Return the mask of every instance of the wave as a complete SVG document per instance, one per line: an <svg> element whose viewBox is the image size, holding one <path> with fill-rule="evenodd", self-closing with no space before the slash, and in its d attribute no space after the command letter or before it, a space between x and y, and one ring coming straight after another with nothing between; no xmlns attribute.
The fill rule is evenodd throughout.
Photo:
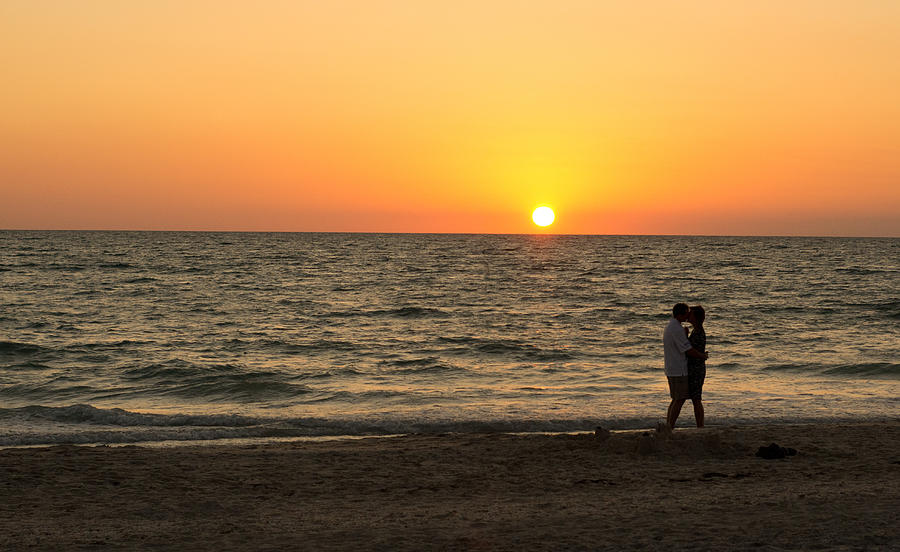
<svg viewBox="0 0 900 552"><path fill-rule="evenodd" d="M876 378L880 377L893 378L900 377L900 364L885 362L880 363L846 364L829 367L823 370L823 374L834 375L861 376Z"/></svg>
<svg viewBox="0 0 900 552"><path fill-rule="evenodd" d="M874 310L885 314L888 318L895 319L900 319L900 300L895 300L893 301L888 301L871 305Z"/></svg>
<svg viewBox="0 0 900 552"><path fill-rule="evenodd" d="M530 343L515 339L491 339L464 336L460 337L440 337L437 341L452 344L463 345L463 347L448 350L447 353L464 354L472 353L488 355L509 356L523 360L538 361L553 361L570 360L576 358L575 353L570 350L541 348Z"/></svg>
<svg viewBox="0 0 900 552"><path fill-rule="evenodd" d="M171 397L211 403L238 403L249 404L288 400L294 401L313 393L313 389L301 382L307 376L303 374L288 374L272 371L252 371L240 365L228 364L196 364L176 358L163 362L130 367L116 374L114 383L103 379L87 379L74 373L47 377L48 366L32 361L15 363L7 367L7 374L33 372L39 375L20 378L0 387L0 398L20 402L24 400L57 403L74 400L88 401L129 398L133 399ZM308 377L323 377L318 373Z"/></svg>
<svg viewBox="0 0 900 552"><path fill-rule="evenodd" d="M180 380L184 378L194 377L216 371L215 368L207 368L176 358L159 363L153 363L148 365L136 367L124 370L121 374L122 380L158 380L169 379Z"/></svg>
<svg viewBox="0 0 900 552"><path fill-rule="evenodd" d="M324 318L375 317L390 317L409 318L432 317L448 317L452 315L448 312L437 308L408 306L392 309L357 310L345 311L335 311L321 314L320 316Z"/></svg>
<svg viewBox="0 0 900 552"><path fill-rule="evenodd" d="M148 345L153 345L157 342L146 340L134 340L124 339L124 340L105 342L91 342L73 343L61 349L67 352L81 352L88 351L105 350L109 349L114 350L122 348L137 347Z"/></svg>
<svg viewBox="0 0 900 552"><path fill-rule="evenodd" d="M0 447L67 444L115 444L148 443L167 441L208 442L225 439L265 439L380 436L409 434L486 433L568 433L592 431L599 425L610 430L639 430L655 427L657 419L652 417L633 417L602 419L571 418L565 419L527 419L452 420L448 419L427 421L411 418L389 418L259 417L224 414L201 415L140 413L116 408L104 409L85 404L60 407L34 406L0 410ZM720 418L719 423L731 425L759 424L762 418ZM821 422L821 418L792 416L790 422L794 424ZM850 417L835 416L828 419L836 422L855 420ZM871 416L870 420L881 420L885 417Z"/></svg>
<svg viewBox="0 0 900 552"><path fill-rule="evenodd" d="M15 383L10 383L0 386L0 398L7 402L27 400L45 402L56 402L82 400L86 397L95 397L100 394L111 392L108 388L102 389L88 385L76 384L63 381L63 377L55 377L46 382L34 383L27 382Z"/></svg>
<svg viewBox="0 0 900 552"><path fill-rule="evenodd" d="M441 361L439 357L431 356L427 357L386 361L381 362L379 372L384 374L397 375L417 375L438 374L461 373L467 373L470 371L465 368Z"/></svg>
<svg viewBox="0 0 900 552"><path fill-rule="evenodd" d="M35 263L25 263L18 266L29 267L39 267L46 270L51 270L66 271L75 272L82 271L86 269L86 267L81 265L68 265L56 263L51 263L46 265L42 265Z"/></svg>
<svg viewBox="0 0 900 552"><path fill-rule="evenodd" d="M48 370L51 368L49 366L38 362L30 361L24 361L26 362L17 363L9 365L3 367L4 370L19 371L27 371L31 370L36 371Z"/></svg>
<svg viewBox="0 0 900 552"><path fill-rule="evenodd" d="M384 372L393 375L420 375L437 374L444 375L452 373L465 373L469 370L450 364L442 363L436 363L428 366L395 369L387 370Z"/></svg>
<svg viewBox="0 0 900 552"><path fill-rule="evenodd" d="M835 376L847 376L877 378L900 378L900 364L887 362L824 365L806 364L776 364L763 367L763 370L794 372Z"/></svg>
<svg viewBox="0 0 900 552"><path fill-rule="evenodd" d="M169 396L192 399L199 398L212 402L258 402L281 399L292 399L311 393L312 389L305 385L293 382L284 374L271 371L248 371L240 365L226 364L200 365L177 359L172 359L165 362L136 367L124 371L121 376L121 381L137 384L130 392L137 394L144 394L148 385L153 387L153 395L158 396Z"/></svg>
<svg viewBox="0 0 900 552"><path fill-rule="evenodd" d="M592 431L598 420L578 419L534 420L442 420L425 422L415 419L370 419L301 417L287 418L268 418L222 414L216 415L160 414L134 412L116 408L104 409L85 404L61 407L31 406L12 409L0 409L0 446L101 443L116 444L175 440L182 441L201 441L222 439L357 436L380 436L415 433L426 434L457 433L520 433ZM604 420L604 427L627 429L651 426L651 419Z"/></svg>
<svg viewBox="0 0 900 552"><path fill-rule="evenodd" d="M232 375L226 376L211 376L187 383L174 386L157 392L157 396L171 396L190 399L198 398L211 403L223 402L228 403L254 403L285 399L295 399L300 396L314 392L309 386L283 381L276 381L263 374L259 374L248 380L245 376Z"/></svg>
<svg viewBox="0 0 900 552"><path fill-rule="evenodd" d="M835 271L847 274L856 275L890 274L898 272L898 270L890 268L862 267L844 267L840 268L836 268Z"/></svg>
<svg viewBox="0 0 900 552"><path fill-rule="evenodd" d="M0 341L0 359L3 356L25 356L36 355L52 351L52 349L28 343Z"/></svg>
<svg viewBox="0 0 900 552"><path fill-rule="evenodd" d="M830 301L837 304L839 309L856 313L863 311L872 311L891 319L896 319L900 318L900 299L890 298L883 301L873 302L848 302L844 303L839 301Z"/></svg>
<svg viewBox="0 0 900 552"><path fill-rule="evenodd" d="M225 343L225 348L232 351L259 350L277 352L286 354L322 351L355 351L362 347L354 342L327 339L313 340L306 342L298 342L273 339L253 340L231 339Z"/></svg>
<svg viewBox="0 0 900 552"><path fill-rule="evenodd" d="M76 404L71 406L53 407L36 405L10 409L0 409L0 420L7 423L24 421L31 422L45 422L130 427L174 427L178 426L209 427L248 427L260 424L259 419L237 415L204 415L139 413L118 408L104 409L85 404Z"/></svg>

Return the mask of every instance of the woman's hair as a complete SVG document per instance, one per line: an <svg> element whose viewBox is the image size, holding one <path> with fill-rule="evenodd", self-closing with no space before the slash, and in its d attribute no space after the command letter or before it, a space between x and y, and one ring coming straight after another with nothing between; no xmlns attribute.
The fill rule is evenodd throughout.
<svg viewBox="0 0 900 552"><path fill-rule="evenodd" d="M705 311L703 307L699 305L690 307L690 312L694 314L697 321L701 323L705 320Z"/></svg>

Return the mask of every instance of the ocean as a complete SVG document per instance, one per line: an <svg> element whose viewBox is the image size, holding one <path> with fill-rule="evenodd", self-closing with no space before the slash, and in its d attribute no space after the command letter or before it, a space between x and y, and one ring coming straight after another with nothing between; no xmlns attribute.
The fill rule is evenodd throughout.
<svg viewBox="0 0 900 552"><path fill-rule="evenodd" d="M2 231L0 245L0 446L90 443L220 442L224 439L281 439L454 432L565 432L652 427L664 417L669 399L663 370L661 335L676 301L705 306L709 354L704 398L707 425L898 419L900 405L900 238L708 237L24 231ZM694 425L689 403L682 412L679 426Z"/></svg>

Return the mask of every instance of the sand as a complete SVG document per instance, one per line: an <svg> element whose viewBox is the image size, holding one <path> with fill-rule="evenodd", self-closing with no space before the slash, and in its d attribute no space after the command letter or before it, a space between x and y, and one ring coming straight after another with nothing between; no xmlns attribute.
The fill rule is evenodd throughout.
<svg viewBox="0 0 900 552"><path fill-rule="evenodd" d="M0 549L89 550L446 550L900 550L900 422L825 425L791 425L677 430L674 434L613 433L606 441L592 435L425 435L322 442L298 442L240 446L191 446L168 448L65 446L1 450ZM759 446L773 442L799 450L796 456L767 461L753 455Z"/></svg>

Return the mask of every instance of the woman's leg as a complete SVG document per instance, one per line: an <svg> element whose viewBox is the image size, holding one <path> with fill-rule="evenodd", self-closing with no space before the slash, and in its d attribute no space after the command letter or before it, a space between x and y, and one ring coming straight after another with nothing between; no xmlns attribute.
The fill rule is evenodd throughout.
<svg viewBox="0 0 900 552"><path fill-rule="evenodd" d="M701 398L694 398L692 400L695 419L697 427L700 428L704 427L704 410Z"/></svg>

